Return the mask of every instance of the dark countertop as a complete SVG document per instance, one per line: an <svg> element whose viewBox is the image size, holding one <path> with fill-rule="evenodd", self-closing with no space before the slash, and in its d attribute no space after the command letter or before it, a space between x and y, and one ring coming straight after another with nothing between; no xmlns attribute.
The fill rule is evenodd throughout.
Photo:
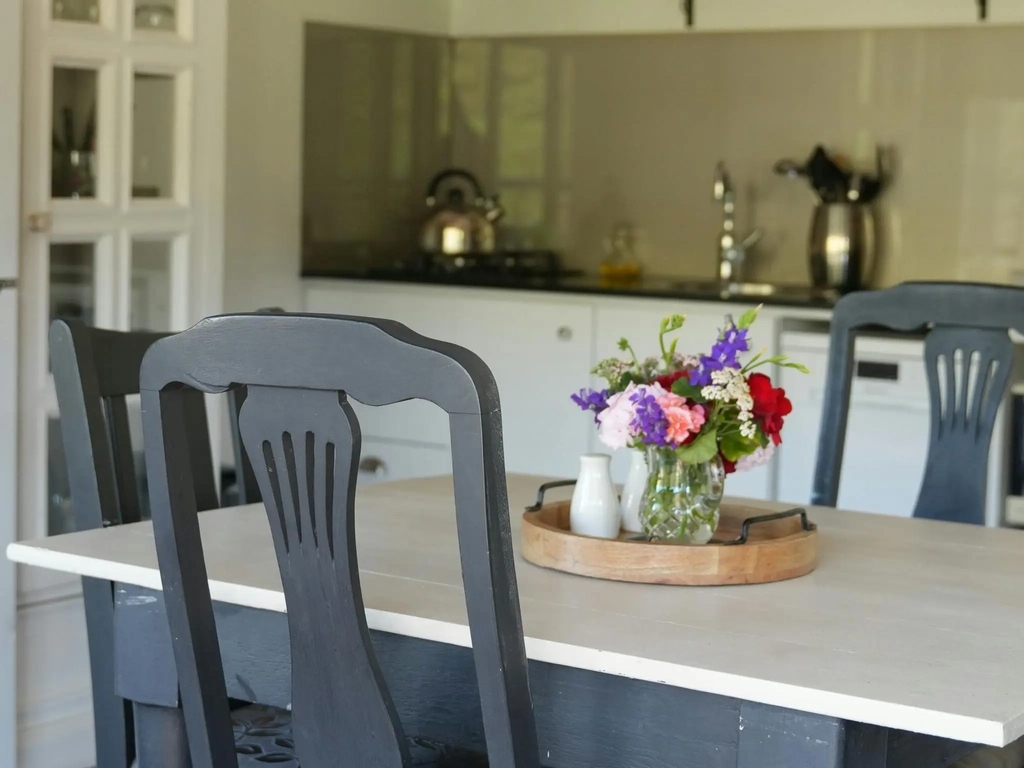
<svg viewBox="0 0 1024 768"><path fill-rule="evenodd" d="M452 273L432 274L387 269L355 270L333 270L303 270L302 277L402 283L536 291L562 293L711 301L726 301L732 303L761 303L769 305L803 308L832 309L837 299L836 295L805 286L777 286L772 293L742 293L723 296L713 282L674 277L645 276L628 284L609 284L594 274L569 274L550 277L522 277L513 275Z"/></svg>

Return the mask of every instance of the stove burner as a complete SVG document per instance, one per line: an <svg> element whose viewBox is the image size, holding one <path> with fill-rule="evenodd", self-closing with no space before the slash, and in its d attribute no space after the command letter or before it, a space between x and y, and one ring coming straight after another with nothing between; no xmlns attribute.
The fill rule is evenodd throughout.
<svg viewBox="0 0 1024 768"><path fill-rule="evenodd" d="M401 271L419 274L430 274L503 275L521 277L554 277L561 274L559 257L555 252L537 250L535 251L503 251L486 254L458 254L454 255L423 253L401 266Z"/></svg>

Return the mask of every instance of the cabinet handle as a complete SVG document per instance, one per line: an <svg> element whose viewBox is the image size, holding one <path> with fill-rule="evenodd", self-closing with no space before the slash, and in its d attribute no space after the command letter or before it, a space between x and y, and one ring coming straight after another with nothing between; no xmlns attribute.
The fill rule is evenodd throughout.
<svg viewBox="0 0 1024 768"><path fill-rule="evenodd" d="M977 0L978 12L979 16L979 20L983 21L987 20L988 16L988 0Z"/></svg>
<svg viewBox="0 0 1024 768"><path fill-rule="evenodd" d="M365 474L370 474L379 477L384 477L387 473L387 467L383 460L377 457L370 456L362 460L359 465L359 472Z"/></svg>
<svg viewBox="0 0 1024 768"><path fill-rule="evenodd" d="M562 326L558 328L556 335L559 340L565 342L571 341L573 337L573 333L572 329L568 326Z"/></svg>

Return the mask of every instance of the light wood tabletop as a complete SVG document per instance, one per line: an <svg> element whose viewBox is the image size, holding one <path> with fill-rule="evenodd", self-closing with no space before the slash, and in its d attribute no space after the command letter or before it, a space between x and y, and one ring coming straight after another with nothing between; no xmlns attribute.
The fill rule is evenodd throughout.
<svg viewBox="0 0 1024 768"><path fill-rule="evenodd" d="M707 692L860 722L1001 747L1024 733L1024 532L813 508L809 517L819 525L821 563L809 576L773 584L726 587L677 587L600 581L542 569L516 558L527 652L531 659ZM463 646L470 645L458 555L451 478L442 477L362 487L357 496L357 539L368 623L373 629ZM278 612L286 607L268 526L261 505L206 512L200 517L213 599ZM160 585L151 524L143 523L12 544L8 558L29 565L157 589ZM518 556L521 514L545 477L509 476L509 497Z"/></svg>

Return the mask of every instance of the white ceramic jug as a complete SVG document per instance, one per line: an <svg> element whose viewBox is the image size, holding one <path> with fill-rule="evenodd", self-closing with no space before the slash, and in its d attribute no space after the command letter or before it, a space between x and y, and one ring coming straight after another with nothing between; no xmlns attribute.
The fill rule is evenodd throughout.
<svg viewBox="0 0 1024 768"><path fill-rule="evenodd" d="M610 468L610 456L606 454L586 454L581 457L581 469L572 498L570 510L570 525L572 532L593 537L613 539L618 537L621 518L618 499L611 479Z"/></svg>
<svg viewBox="0 0 1024 768"><path fill-rule="evenodd" d="M631 460L628 477L623 489L620 505L621 522L622 528L626 531L634 533L642 533L643 529L640 519L639 512L648 476L648 471L645 452L639 449L630 448Z"/></svg>

